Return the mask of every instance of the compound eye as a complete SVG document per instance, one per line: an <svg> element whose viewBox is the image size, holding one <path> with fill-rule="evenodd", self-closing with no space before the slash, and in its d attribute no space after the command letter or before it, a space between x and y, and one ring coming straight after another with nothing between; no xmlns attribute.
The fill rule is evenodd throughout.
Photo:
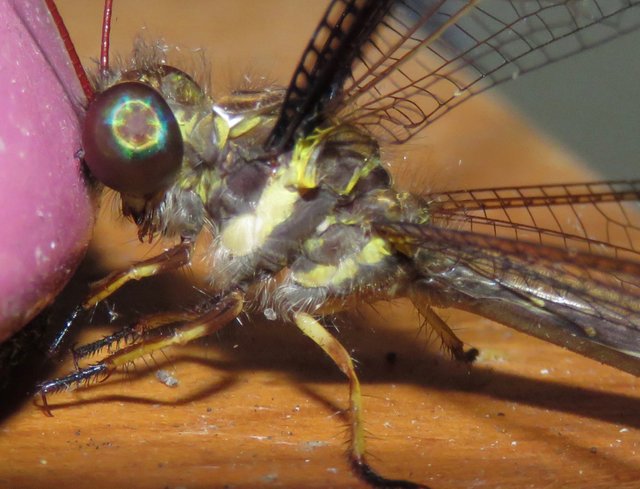
<svg viewBox="0 0 640 489"><path fill-rule="evenodd" d="M181 164L184 150L180 129L171 109L159 93L147 85L137 82L125 82L113 86L101 93L93 100L88 109L83 134L83 144L85 161L94 177L110 188L122 193L139 196L148 196L166 189L174 181Z"/></svg>

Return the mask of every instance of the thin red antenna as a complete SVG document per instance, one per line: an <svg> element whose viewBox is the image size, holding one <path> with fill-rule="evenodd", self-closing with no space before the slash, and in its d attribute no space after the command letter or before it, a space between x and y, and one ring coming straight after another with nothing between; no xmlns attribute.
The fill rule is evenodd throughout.
<svg viewBox="0 0 640 489"><path fill-rule="evenodd" d="M102 76L106 78L109 73L109 60L110 40L111 20L112 14L113 0L105 0L105 3L103 13L102 38L101 42L100 63L100 69Z"/></svg>
<svg viewBox="0 0 640 489"><path fill-rule="evenodd" d="M94 97L95 93L87 75L83 67L74 45L70 37L69 33L59 12L55 4L54 0L45 0L45 5L47 6L60 35L62 40L71 60L73 67L86 98L90 102Z"/></svg>

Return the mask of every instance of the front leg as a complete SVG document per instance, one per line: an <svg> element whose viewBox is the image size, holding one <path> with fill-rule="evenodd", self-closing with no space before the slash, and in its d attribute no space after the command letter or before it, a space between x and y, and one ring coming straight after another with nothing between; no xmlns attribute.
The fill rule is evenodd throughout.
<svg viewBox="0 0 640 489"><path fill-rule="evenodd" d="M175 270L189 264L193 245L192 241L183 241L183 242L152 258L136 263L126 270L113 272L104 278L91 284L89 295L82 304L82 309L87 310L93 307L111 295L128 282L132 280L139 280L171 271Z"/></svg>
<svg viewBox="0 0 640 489"><path fill-rule="evenodd" d="M167 326L166 323L139 332L137 336L132 336L131 344L118 348L101 361L63 377L46 382L40 385L38 389L45 414L52 416L47 401L47 395L88 384L93 381L104 380L114 371L118 368L132 363L136 360L173 345L185 345L196 339L206 336L222 328L234 319L242 312L244 305L244 295L238 291L227 294L221 298L203 314L194 319L188 315L186 319L191 319L175 326ZM95 351L105 346L99 341L86 347L86 351ZM163 319L172 320L176 317L167 315Z"/></svg>
<svg viewBox="0 0 640 489"><path fill-rule="evenodd" d="M193 247L193 242L186 240L154 257L136 263L126 270L113 272L102 279L91 284L88 296L82 303L73 310L63 327L56 335L49 348L49 357L54 356L58 351L64 339L71 329L79 316L85 311L90 309L111 295L128 282L132 280L138 280L175 270L189 264Z"/></svg>

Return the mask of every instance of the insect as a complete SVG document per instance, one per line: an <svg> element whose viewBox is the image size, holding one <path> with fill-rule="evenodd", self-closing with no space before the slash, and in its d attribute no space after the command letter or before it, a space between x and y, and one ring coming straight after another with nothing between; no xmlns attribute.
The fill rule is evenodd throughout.
<svg viewBox="0 0 640 489"><path fill-rule="evenodd" d="M409 297L457 361L470 362L478 352L466 348L432 306L468 309L638 375L639 336L637 251L631 237L637 230L629 204L638 201L638 183L634 181L438 193L416 195L394 189L380 153L380 144L406 142L475 92L634 28L639 21L637 2L508 2L400 2L334 1L330 5L304 55L289 89L244 90L213 101L185 73L158 63L151 52L126 71L112 70L103 53L98 83L100 93L89 107L84 142L85 159L93 176L122 194L122 212L136 222L140 240L169 234L182 239L175 248L97 283L82 308L92 309L128 280L183 267L189 262L195 238L204 228L212 233L210 280L212 298L203 309L177 315L167 312L75 351L80 359L111 348L106 359L41 385L43 403L49 394L107 376L112 370L173 344L182 344L219 330L245 311L274 316L299 328L330 356L350 380L349 457L355 473L371 485L383 487L426 487L381 476L366 462L360 386L350 355L320 321L351 307L353 302ZM516 208L548 209L555 227L516 221ZM580 214L582 205L600 211L605 225L592 230ZM555 52L548 43L567 38L580 44ZM132 151L140 169L119 157ZM140 129L141 114L157 121ZM137 120L136 132L122 120ZM121 138L109 147L114 132ZM545 17L555 9L561 17ZM596 38L581 38L591 31Z"/></svg>

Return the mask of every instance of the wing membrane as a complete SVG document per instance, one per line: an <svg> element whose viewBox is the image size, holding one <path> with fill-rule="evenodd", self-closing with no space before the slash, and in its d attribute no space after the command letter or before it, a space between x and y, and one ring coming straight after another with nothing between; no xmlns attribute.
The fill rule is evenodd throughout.
<svg viewBox="0 0 640 489"><path fill-rule="evenodd" d="M282 112L269 141L269 147L283 148L292 143L296 135L306 134L327 119L360 124L386 142L404 142L453 108L478 93L527 72L593 47L640 26L640 0L354 0L333 0L305 52L291 82ZM349 30L354 24L340 20L353 15L363 15L363 21L356 26L355 33Z"/></svg>
<svg viewBox="0 0 640 489"><path fill-rule="evenodd" d="M638 0L535 1L525 0L495 0L473 1L451 0L406 0L395 2L394 7L362 49L362 54L353 68L353 77L345 83L344 96L345 108L340 115L341 120L362 124L388 142L403 142L459 104L476 94L528 72L605 42L640 25L640 9Z"/></svg>
<svg viewBox="0 0 640 489"><path fill-rule="evenodd" d="M509 187L438 193L427 196L432 221L437 225L535 243L621 259L640 262L640 205L640 181L611 181L587 183Z"/></svg>
<svg viewBox="0 0 640 489"><path fill-rule="evenodd" d="M640 376L640 222L636 206L640 199L640 181L518 187L434 194L426 197L430 218L428 225L400 222L374 222L372 227L413 260L421 283L435 304L467 309ZM398 0L387 2L361 0L333 0L292 79L280 116L267 146L281 150L322 124L355 123L388 142L403 142L473 95L520 75L605 42L640 26L640 0ZM352 16L362 15L361 22L342 22Z"/></svg>
<svg viewBox="0 0 640 489"><path fill-rule="evenodd" d="M640 374L640 271L640 263L588 253L432 225L386 222L378 222L373 225L378 232L395 243L398 248L413 259L423 278L423 283L436 303L468 310L496 320L514 328L566 347L635 374Z"/></svg>

